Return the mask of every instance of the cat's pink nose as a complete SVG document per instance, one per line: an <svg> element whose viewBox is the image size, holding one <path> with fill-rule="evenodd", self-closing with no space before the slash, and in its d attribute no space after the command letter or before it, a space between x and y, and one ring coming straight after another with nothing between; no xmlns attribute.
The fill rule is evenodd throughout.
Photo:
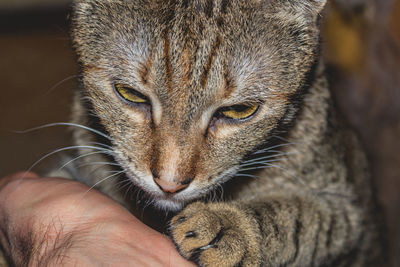
<svg viewBox="0 0 400 267"><path fill-rule="evenodd" d="M179 183L171 182L158 178L154 178L154 180L156 183L160 188L162 190L167 193L176 193L183 190L188 187L189 183Z"/></svg>

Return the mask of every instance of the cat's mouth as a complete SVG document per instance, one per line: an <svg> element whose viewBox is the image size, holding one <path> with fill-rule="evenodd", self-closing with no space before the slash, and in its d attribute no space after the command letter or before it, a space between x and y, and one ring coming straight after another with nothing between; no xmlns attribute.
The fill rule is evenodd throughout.
<svg viewBox="0 0 400 267"><path fill-rule="evenodd" d="M131 202L132 205L143 203L147 206L153 206L161 210L168 211L178 211L182 209L187 205L193 202L201 200L201 201L212 202L222 200L224 193L223 185L229 180L237 174L239 166L234 165L229 168L202 178L198 177L193 174L193 176L187 175L191 179L186 179L179 180L178 184L168 181L168 179L159 179L157 173L149 170L141 170L135 166L132 166L131 162L126 159L122 153L118 153L114 158L114 162L120 166L120 170L126 174L123 176L133 184L134 188L128 186L124 189L127 192L121 192L125 197L126 201Z"/></svg>
<svg viewBox="0 0 400 267"><path fill-rule="evenodd" d="M127 177L135 187L145 194L138 194L140 199L132 198L135 202L139 202L148 203L145 205L151 205L159 209L167 211L176 211L180 210L187 204L201 198L204 193L203 190L199 190L195 184L191 184L179 190L163 190L156 182L151 175L145 175L135 174L131 173L131 170L126 170L125 173ZM125 195L129 195L128 191ZM135 190L132 190L133 193Z"/></svg>
<svg viewBox="0 0 400 267"><path fill-rule="evenodd" d="M158 188L154 187L149 190L143 189L148 195L149 200L152 204L152 205L161 210L176 211L180 210L189 203L195 201L204 197L204 193L203 190L199 190L193 185L178 192L172 193L165 192Z"/></svg>
<svg viewBox="0 0 400 267"><path fill-rule="evenodd" d="M162 188L151 175L146 176L130 175L128 170L127 175L135 186L141 189L145 194L142 200L159 209L167 211L178 211L184 208L188 204L200 200L213 202L222 199L223 195L223 189L222 184L229 180L235 173L235 167L231 170L228 170L222 173L213 179L215 181L206 185L202 185L195 181L173 192L166 192L165 188Z"/></svg>

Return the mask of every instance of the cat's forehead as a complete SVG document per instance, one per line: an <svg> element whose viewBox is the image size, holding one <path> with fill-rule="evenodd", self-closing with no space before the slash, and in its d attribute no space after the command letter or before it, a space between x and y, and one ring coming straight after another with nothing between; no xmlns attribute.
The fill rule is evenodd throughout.
<svg viewBox="0 0 400 267"><path fill-rule="evenodd" d="M170 21L167 27L163 28L164 25L153 26L147 25L150 29L147 34L138 34L132 43L126 43L123 47L127 59L122 66L123 76L135 76L134 84L141 87L142 91L148 91L158 98L165 108L174 111L179 110L188 116L189 120L211 106L216 103L223 105L242 103L246 101L257 101L260 97L260 93L265 91L265 84L261 83L268 73L268 50L257 44L257 39L250 44L243 33L239 39L229 35L222 29L216 27L215 22L205 21L201 18L197 18L198 22L190 22L179 20Z"/></svg>
<svg viewBox="0 0 400 267"><path fill-rule="evenodd" d="M200 1L189 1L174 5L167 2L158 3L156 9L150 5L143 5L134 10L131 5L128 14L125 9L120 10L111 5L107 8L112 9L108 13L119 10L121 13L109 26L110 33L102 37L110 50L100 52L109 62L113 69L120 71L120 77L128 79L130 75L134 84L140 83L144 90L152 90L164 102L187 98L187 102L207 105L211 102L215 102L215 97L232 97L242 88L247 87L245 93L251 96L250 83L256 81L256 76L267 72L262 67L266 65L267 51L256 31L257 25L249 20L245 21L232 12L244 12L238 7L233 7L230 1L215 1L212 7ZM257 12L251 11L254 20ZM241 97L245 97L242 92ZM175 98L170 97L175 94Z"/></svg>
<svg viewBox="0 0 400 267"><path fill-rule="evenodd" d="M181 46L186 45L199 46L203 43L211 43L217 34L228 44L232 46L250 33L255 37L255 27L259 29L262 27L261 23L254 23L257 17L262 17L262 12L245 1L228 1L224 0L216 1L138 1L84 1L78 4L74 16L74 23L73 36L79 48L87 46L95 50L97 46L107 46L111 49L129 43L139 49L144 49L148 47L154 48L154 42L161 42L167 31L170 36L172 52L179 51ZM107 50L98 51L99 56L107 54Z"/></svg>
<svg viewBox="0 0 400 267"><path fill-rule="evenodd" d="M287 9L282 1L255 1L217 0L171 1L149 0L125 1L95 1L81 0L76 2L75 11L73 18L73 29L72 34L78 55L85 55L79 58L86 63L97 62L104 58L112 56L119 50L132 47L135 53L145 54L150 49L157 48L157 44L163 41L165 36L169 36L169 46L172 55L182 52L185 47L196 49L202 45L212 46L218 38L223 41L221 48L226 47L229 51L228 55L241 55L245 49L249 53L258 53L258 57L265 51L259 51L271 47L283 47L289 51L293 41L287 38L288 34L298 39L305 29L311 32L313 27L301 12L296 14L296 10ZM304 46L307 42L298 42L295 46ZM202 50L196 50L200 54Z"/></svg>

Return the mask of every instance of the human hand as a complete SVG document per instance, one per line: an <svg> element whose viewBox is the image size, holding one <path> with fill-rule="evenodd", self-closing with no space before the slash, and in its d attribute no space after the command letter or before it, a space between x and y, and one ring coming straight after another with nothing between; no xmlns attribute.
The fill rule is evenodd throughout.
<svg viewBox="0 0 400 267"><path fill-rule="evenodd" d="M121 206L103 194L95 190L91 190L85 185L78 182L59 178L41 178L31 173L20 173L0 179L0 243L15 266L96 266L100 265L115 266L193 266L193 264L183 259L179 254L170 240L165 236L146 226Z"/></svg>

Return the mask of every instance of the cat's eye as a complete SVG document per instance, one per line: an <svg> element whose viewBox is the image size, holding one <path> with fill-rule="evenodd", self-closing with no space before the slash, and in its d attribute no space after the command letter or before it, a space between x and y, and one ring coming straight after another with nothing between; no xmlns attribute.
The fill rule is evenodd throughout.
<svg viewBox="0 0 400 267"><path fill-rule="evenodd" d="M258 110L259 109L259 105L232 105L234 106L225 107L220 110L220 114L225 117L229 119L243 120L249 118L255 114Z"/></svg>
<svg viewBox="0 0 400 267"><path fill-rule="evenodd" d="M119 95L120 97L129 102L139 104L145 104L149 103L149 99L145 96L134 89L126 85L122 84L115 84L115 89Z"/></svg>

